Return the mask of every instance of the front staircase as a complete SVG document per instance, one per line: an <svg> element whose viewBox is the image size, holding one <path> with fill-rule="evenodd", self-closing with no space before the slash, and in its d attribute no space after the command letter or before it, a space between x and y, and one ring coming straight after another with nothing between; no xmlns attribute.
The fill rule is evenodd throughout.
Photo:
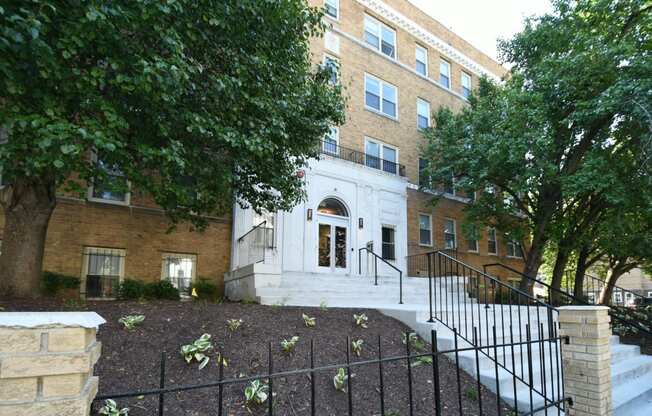
<svg viewBox="0 0 652 416"><path fill-rule="evenodd" d="M283 272L268 285L263 281L255 283L255 297L260 304L273 305L357 308L373 308L406 324L426 340L430 340L432 330L436 330L438 350L451 350L456 342L452 327L457 328L459 349L474 345L484 346L524 341L528 332L532 341L547 339L556 326L556 313L550 313L547 307L485 304L468 296L468 289L471 284L467 276L447 276L445 290L435 284L432 303L436 305L435 318L431 323L428 279L420 277L403 277L403 304L399 304L399 280L397 276L378 276L378 286L373 276L321 274L315 273ZM530 351L521 346L484 349L487 354L479 354L479 370L474 351L466 351L459 354L460 366L472 376L479 377L482 384L494 392L499 388L501 399L522 413L539 408L551 400L555 400L563 396L557 367L561 364L559 349L564 347L558 342L542 341L532 345ZM614 416L637 416L652 415L652 356L642 355L638 346L620 344L618 336L613 336L611 340L612 387ZM530 396L529 377L531 367L533 392ZM491 330L494 326L498 329L495 341ZM482 328L474 339L474 327ZM557 415L557 409L549 408L548 413ZM498 363L498 381L496 377L496 363ZM517 375L516 383L512 373Z"/></svg>

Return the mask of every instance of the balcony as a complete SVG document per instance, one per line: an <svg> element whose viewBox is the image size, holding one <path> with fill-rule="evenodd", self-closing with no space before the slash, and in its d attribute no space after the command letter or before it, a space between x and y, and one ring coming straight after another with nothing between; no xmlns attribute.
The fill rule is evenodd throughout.
<svg viewBox="0 0 652 416"><path fill-rule="evenodd" d="M391 174L398 175L401 177L406 177L405 166L392 161L387 160L355 150L343 147L332 141L321 141L320 152L321 154L359 164Z"/></svg>

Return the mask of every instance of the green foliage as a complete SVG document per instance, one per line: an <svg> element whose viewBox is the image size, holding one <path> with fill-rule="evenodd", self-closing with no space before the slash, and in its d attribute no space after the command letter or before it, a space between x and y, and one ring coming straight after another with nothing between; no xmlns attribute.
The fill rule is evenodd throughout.
<svg viewBox="0 0 652 416"><path fill-rule="evenodd" d="M220 291L218 286L213 282L207 279L199 278L192 284L191 291L195 291L197 295L196 299L203 300L211 301L213 302L219 300L220 296Z"/></svg>
<svg viewBox="0 0 652 416"><path fill-rule="evenodd" d="M119 293L120 299L130 300L147 299L156 299L179 300L180 297L179 292L172 284L172 283L166 280L162 280L155 282L151 282L147 283L139 280L131 279L126 279L120 284Z"/></svg>
<svg viewBox="0 0 652 416"><path fill-rule="evenodd" d="M142 323L145 319L145 315L127 315L122 317L117 321L122 324L123 324L126 329L131 330L135 329L135 327Z"/></svg>
<svg viewBox="0 0 652 416"><path fill-rule="evenodd" d="M207 353L214 348L210 340L212 335L205 333L191 344L183 345L179 351L188 364L193 360L199 361L199 370L203 369L208 363L210 359Z"/></svg>
<svg viewBox="0 0 652 416"><path fill-rule="evenodd" d="M44 271L42 275L42 291L45 295L52 296L57 295L62 289L79 289L80 285L80 278L47 271Z"/></svg>
<svg viewBox="0 0 652 416"><path fill-rule="evenodd" d="M358 357L361 356L362 350L362 349L364 342L362 339L357 339L359 340L352 341L351 344L352 349L353 353L357 355Z"/></svg>
<svg viewBox="0 0 652 416"><path fill-rule="evenodd" d="M420 339L420 337L415 333L403 333L402 336L402 342L405 346L409 340L411 347L412 347L418 351L422 351L425 349L426 345L424 341Z"/></svg>
<svg viewBox="0 0 652 416"><path fill-rule="evenodd" d="M297 336L292 336L289 340L285 339L284 338L281 342L281 347L284 353L288 354L293 352L296 346L296 345L300 338Z"/></svg>
<svg viewBox="0 0 652 416"><path fill-rule="evenodd" d="M348 379L346 370L343 368L338 368L338 370L336 374L333 378L333 383L336 390L341 392L345 392L347 391L346 387ZM353 378L355 374L351 374L350 377Z"/></svg>
<svg viewBox="0 0 652 416"><path fill-rule="evenodd" d="M327 300L322 300L320 303L319 307L321 311L326 311L328 309L328 305L326 301Z"/></svg>
<svg viewBox="0 0 652 416"><path fill-rule="evenodd" d="M353 316L355 324L359 327L364 328L368 328L367 321L368 323L368 317L363 313L361 314L354 314Z"/></svg>
<svg viewBox="0 0 652 416"><path fill-rule="evenodd" d="M104 405L99 411L99 415L114 416L129 416L129 408L118 409L117 404L114 400L108 399L104 401Z"/></svg>
<svg viewBox="0 0 652 416"><path fill-rule="evenodd" d="M141 299L145 297L145 282L138 280L126 278L121 282L119 289L119 298L125 300L136 300Z"/></svg>
<svg viewBox="0 0 652 416"><path fill-rule="evenodd" d="M314 317L310 317L310 316L306 314L302 314L302 318L306 327L315 327L316 325L316 318Z"/></svg>
<svg viewBox="0 0 652 416"><path fill-rule="evenodd" d="M478 399L478 391L474 388L467 388L465 391L465 397L472 401L477 401Z"/></svg>
<svg viewBox="0 0 652 416"><path fill-rule="evenodd" d="M237 331L240 327L242 325L243 321L242 319L227 319L227 327L229 331L233 332Z"/></svg>
<svg viewBox="0 0 652 416"><path fill-rule="evenodd" d="M268 395L269 387L260 380L253 380L245 389L244 393L247 406L258 405L262 404L267 401L269 394Z"/></svg>
<svg viewBox="0 0 652 416"><path fill-rule="evenodd" d="M423 365L430 365L434 362L432 356L421 356L416 358L410 363L411 367L417 367Z"/></svg>

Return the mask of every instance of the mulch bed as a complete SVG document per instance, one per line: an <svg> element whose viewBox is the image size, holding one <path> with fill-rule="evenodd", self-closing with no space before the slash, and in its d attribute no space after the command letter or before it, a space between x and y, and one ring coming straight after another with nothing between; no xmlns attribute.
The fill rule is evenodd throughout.
<svg viewBox="0 0 652 416"><path fill-rule="evenodd" d="M63 310L93 310L107 320L98 333L104 351L94 371L100 378L100 395L158 388L161 352L166 351L166 386L177 386L215 382L218 377L218 366L214 359L201 371L196 363L186 364L179 353L180 345L191 343L205 332L211 334L214 346L222 351L228 362L224 377L238 378L264 374L268 367L268 342L272 343L275 371L309 368L310 339L314 340L316 366L343 364L346 360L346 337L364 340L362 355L352 357L352 362L374 359L377 355L378 334L382 336L383 357L405 355L405 347L400 335L410 328L374 310L326 308L275 307L237 303L209 304L198 302L90 302L86 304L65 304L52 300L0 300L0 308L6 311ZM458 391L455 365L444 357L440 362L441 401L444 415L478 415L477 382L461 370L461 386ZM307 374L274 379L274 415L310 415L310 380ZM377 364L355 367L352 381L353 411L355 415L380 415L379 373ZM166 394L164 415L217 415L217 387L199 390ZM402 362L384 363L385 401L386 415L409 415L407 364ZM334 370L315 375L317 415L348 415L347 394L335 390L333 384ZM414 415L434 415L433 373L431 365L412 367ZM244 383L224 387L224 415L265 415L267 406L249 409L244 406ZM129 407L131 416L156 415L158 407L157 398L147 397L117 400L120 407ZM131 332L124 329L117 319L128 314L142 314L147 317L141 326ZM495 394L482 388L483 415L497 414ZM279 342L294 335L301 337L293 354L283 354ZM365 313L369 318L368 329L357 328L352 317L353 313ZM233 333L226 329L226 319L243 319L243 325ZM316 318L316 327L308 328L303 325L302 312ZM461 413L458 404L458 392L462 398ZM504 404L502 414L508 414L509 408Z"/></svg>

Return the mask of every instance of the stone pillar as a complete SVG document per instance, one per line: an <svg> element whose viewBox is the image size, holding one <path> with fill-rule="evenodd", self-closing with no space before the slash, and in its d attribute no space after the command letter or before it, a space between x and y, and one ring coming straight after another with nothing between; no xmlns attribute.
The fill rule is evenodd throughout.
<svg viewBox="0 0 652 416"><path fill-rule="evenodd" d="M561 346L563 353L562 357L565 394L574 401L567 414L573 416L611 416L613 412L612 406L611 371L610 360L611 356L610 345L611 330L610 325L609 308L605 306L568 306L559 308L560 335L569 337L569 344Z"/></svg>
<svg viewBox="0 0 652 416"><path fill-rule="evenodd" d="M11 312L0 314L0 416L37 416L50 415L87 416L90 412L90 403L97 393L98 377L93 376L93 368L100 355L101 345L96 339L96 332L99 326L106 322L94 312Z"/></svg>

